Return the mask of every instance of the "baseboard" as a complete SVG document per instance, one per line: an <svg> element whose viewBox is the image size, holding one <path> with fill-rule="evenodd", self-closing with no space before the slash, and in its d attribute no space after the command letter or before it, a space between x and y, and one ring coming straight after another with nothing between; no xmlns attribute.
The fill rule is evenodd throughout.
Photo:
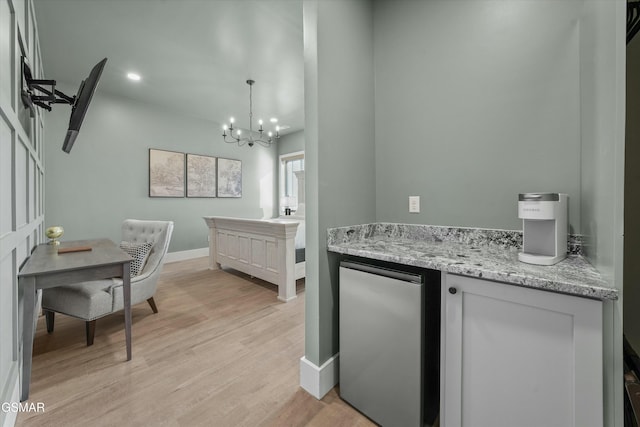
<svg viewBox="0 0 640 427"><path fill-rule="evenodd" d="M182 251L166 253L165 263L169 263L187 260L196 258L205 257L209 257L209 247L202 248Z"/></svg>
<svg viewBox="0 0 640 427"><path fill-rule="evenodd" d="M304 357L300 358L300 386L313 396L320 400L326 394L339 382L339 354L336 354L319 367Z"/></svg>
<svg viewBox="0 0 640 427"><path fill-rule="evenodd" d="M17 420L17 412L13 411L7 411L1 410L0 415L1 427L14 427ZM6 402L20 402L20 385L19 376L17 376L15 382L11 396Z"/></svg>

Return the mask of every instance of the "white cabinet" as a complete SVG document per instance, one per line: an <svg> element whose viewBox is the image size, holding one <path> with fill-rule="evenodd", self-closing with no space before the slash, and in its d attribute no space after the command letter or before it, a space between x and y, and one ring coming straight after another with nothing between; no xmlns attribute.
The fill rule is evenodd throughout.
<svg viewBox="0 0 640 427"><path fill-rule="evenodd" d="M443 273L442 279L441 390L441 425L445 427L572 426L578 427L603 426L602 301Z"/></svg>

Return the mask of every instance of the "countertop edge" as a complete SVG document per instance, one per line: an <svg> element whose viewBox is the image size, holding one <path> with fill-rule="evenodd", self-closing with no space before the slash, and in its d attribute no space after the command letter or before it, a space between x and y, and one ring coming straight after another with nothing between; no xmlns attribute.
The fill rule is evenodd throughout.
<svg viewBox="0 0 640 427"><path fill-rule="evenodd" d="M618 300L618 293L616 289L592 285L580 285L573 283L544 279L509 271L491 271L458 261L450 263L429 259L418 259L371 251L349 248L339 244L337 245L331 244L326 247L330 252L391 262L442 271L442 272L495 281L513 285L587 298L602 300ZM583 257L580 255L570 255L574 257Z"/></svg>

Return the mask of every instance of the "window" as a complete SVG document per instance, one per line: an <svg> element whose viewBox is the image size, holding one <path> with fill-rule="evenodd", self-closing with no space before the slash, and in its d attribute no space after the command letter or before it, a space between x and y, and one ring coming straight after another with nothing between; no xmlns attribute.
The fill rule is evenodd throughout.
<svg viewBox="0 0 640 427"><path fill-rule="evenodd" d="M292 214L296 211L298 206L298 181L294 172L304 171L304 151L280 155L280 202L279 211L280 215L284 215L287 208L291 209Z"/></svg>

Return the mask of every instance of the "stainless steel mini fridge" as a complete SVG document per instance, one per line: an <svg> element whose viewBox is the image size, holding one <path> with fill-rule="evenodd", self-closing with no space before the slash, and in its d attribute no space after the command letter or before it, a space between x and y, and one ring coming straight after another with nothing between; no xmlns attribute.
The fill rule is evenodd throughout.
<svg viewBox="0 0 640 427"><path fill-rule="evenodd" d="M343 261L340 266L339 301L340 340L340 396L346 401L375 422L386 427L400 426L404 427L430 425L437 415L439 403L439 352L440 294L439 272L415 269L409 271L358 262Z"/></svg>

